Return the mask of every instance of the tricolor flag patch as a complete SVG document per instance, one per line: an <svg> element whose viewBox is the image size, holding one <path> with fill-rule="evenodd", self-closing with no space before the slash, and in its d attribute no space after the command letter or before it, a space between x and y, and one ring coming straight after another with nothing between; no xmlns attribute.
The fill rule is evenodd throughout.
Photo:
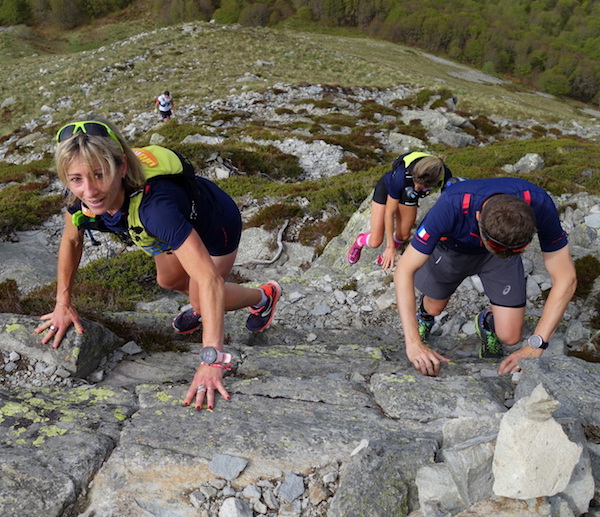
<svg viewBox="0 0 600 517"><path fill-rule="evenodd" d="M425 242L428 240L430 236L426 230L424 226L423 226L418 230L417 235L419 238L421 240Z"/></svg>

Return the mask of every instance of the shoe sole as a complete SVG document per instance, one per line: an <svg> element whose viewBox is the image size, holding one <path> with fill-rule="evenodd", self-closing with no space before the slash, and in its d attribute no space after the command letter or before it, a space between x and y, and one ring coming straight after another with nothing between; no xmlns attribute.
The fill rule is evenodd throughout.
<svg viewBox="0 0 600 517"><path fill-rule="evenodd" d="M251 332L256 333L263 331L269 327L274 317L276 305L281 295L282 290L279 284L275 281L270 281L266 284L274 285L275 287L276 295L272 303L270 317L262 328L255 330L247 329Z"/></svg>
<svg viewBox="0 0 600 517"><path fill-rule="evenodd" d="M175 325L175 318L172 323L172 326L175 331L179 334L181 334L183 335L191 333L199 329L202 323L200 321L197 326L189 330L183 331L179 330Z"/></svg>

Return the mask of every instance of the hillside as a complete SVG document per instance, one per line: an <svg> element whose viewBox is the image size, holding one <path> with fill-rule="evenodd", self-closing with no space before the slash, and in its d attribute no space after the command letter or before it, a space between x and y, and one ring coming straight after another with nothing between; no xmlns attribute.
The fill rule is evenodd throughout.
<svg viewBox="0 0 600 517"><path fill-rule="evenodd" d="M599 56L600 40L600 7L597 2L586 0L480 0L459 0L449 3L442 0L365 0L359 1L315 0L272 0L256 2L252 0L166 0L159 2L148 0L105 0L98 2L83 0L56 0L49 2L34 0L7 0L0 3L0 25L13 25L22 23L49 28L73 29L79 26L92 33L99 26L106 28L109 34L112 21L143 20L159 26L170 26L187 21L215 21L220 24L238 23L243 26L300 28L318 32L358 33L385 40L417 47L500 76L514 79L548 93L599 104L600 76Z"/></svg>
<svg viewBox="0 0 600 517"><path fill-rule="evenodd" d="M279 82L301 82L379 87L403 83L449 89L461 99L461 109L519 119L533 118L541 122L569 119L585 125L590 118L581 111L587 106L572 102L565 102L510 82L471 82L455 76L465 71L465 67L414 49L378 40L271 29L213 25L177 26L156 29L137 21L122 21L108 26L88 27L65 33L53 40L43 39L29 29L14 27L0 32L0 49L4 57L3 99L13 98L15 102L1 109L0 134L5 135L40 115L43 105L58 110L65 121L79 110L92 109L107 112L124 112L129 120L133 113L150 110L155 96L167 87L172 91L181 105L223 97L228 94L250 89L261 89ZM258 75L255 81L238 81L246 72ZM259 62L272 62L274 66L259 66ZM97 38L97 43L89 40L92 35Z"/></svg>

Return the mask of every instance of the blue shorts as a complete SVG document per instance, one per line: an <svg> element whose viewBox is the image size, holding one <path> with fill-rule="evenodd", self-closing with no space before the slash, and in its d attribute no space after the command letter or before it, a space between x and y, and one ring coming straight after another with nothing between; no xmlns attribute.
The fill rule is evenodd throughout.
<svg viewBox="0 0 600 517"><path fill-rule="evenodd" d="M512 308L520 308L526 305L526 283L521 255L501 259L490 253L480 254L468 254L456 252L438 244L427 261L415 274L415 286L420 292L429 297L438 300L445 300L453 294L465 278L477 274L482 282L485 294L493 305Z"/></svg>
<svg viewBox="0 0 600 517"><path fill-rule="evenodd" d="M204 185L205 188L211 191L215 203L214 208L215 213L211 214L213 223L199 231L200 236L210 255L213 256L221 256L230 254L238 248L241 237L242 227L242 221L240 212L234 200L216 185L208 180L196 177L196 181Z"/></svg>

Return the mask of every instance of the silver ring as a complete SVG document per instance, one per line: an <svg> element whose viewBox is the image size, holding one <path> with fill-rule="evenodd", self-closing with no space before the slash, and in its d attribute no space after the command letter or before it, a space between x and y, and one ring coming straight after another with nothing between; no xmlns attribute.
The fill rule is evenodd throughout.
<svg viewBox="0 0 600 517"><path fill-rule="evenodd" d="M52 323L49 327L49 330L54 331L58 330L56 329L58 328L54 325Z"/></svg>
<svg viewBox="0 0 600 517"><path fill-rule="evenodd" d="M197 391L198 392L204 392L206 391L206 387L202 384L198 386Z"/></svg>

